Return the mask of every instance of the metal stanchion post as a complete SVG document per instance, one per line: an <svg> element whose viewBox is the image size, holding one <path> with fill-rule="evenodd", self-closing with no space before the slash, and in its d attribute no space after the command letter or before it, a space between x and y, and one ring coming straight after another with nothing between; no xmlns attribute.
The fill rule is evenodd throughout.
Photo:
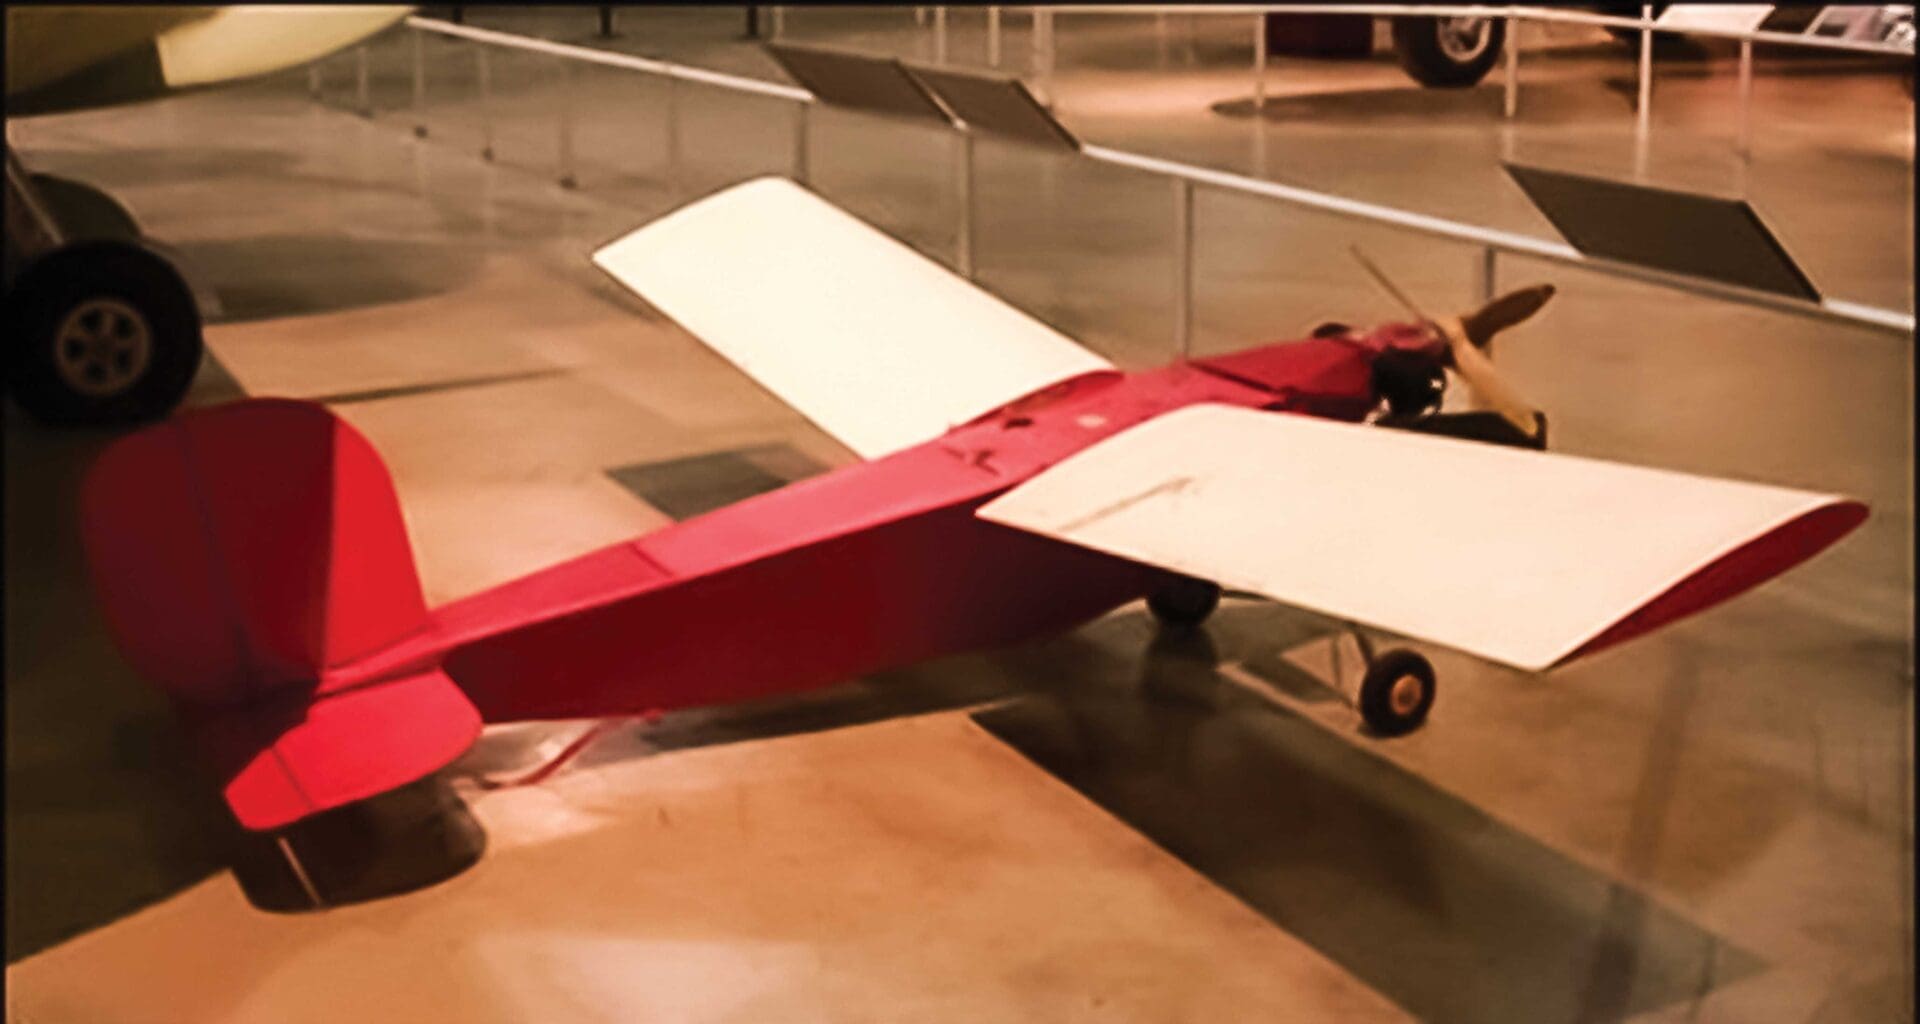
<svg viewBox="0 0 1920 1024"><path fill-rule="evenodd" d="M988 6L987 11L987 62L990 67L998 68L1001 58L1001 6Z"/></svg>
<svg viewBox="0 0 1920 1024"><path fill-rule="evenodd" d="M560 97L558 127L558 182L562 187L571 189L576 187L574 140L575 124L573 73L571 61L563 58L559 61L560 75Z"/></svg>
<svg viewBox="0 0 1920 1024"><path fill-rule="evenodd" d="M611 5L600 5L598 9L599 15L599 27L598 34L599 38L608 39L615 37L614 26L613 9Z"/></svg>
<svg viewBox="0 0 1920 1024"><path fill-rule="evenodd" d="M1193 275L1193 208L1194 186L1188 178L1173 178L1174 189L1175 340L1178 359L1183 362L1189 358L1191 346Z"/></svg>
<svg viewBox="0 0 1920 1024"><path fill-rule="evenodd" d="M1257 178L1265 178L1268 173L1268 164L1267 155L1269 139L1268 121L1261 115L1256 115L1253 121L1253 132L1252 175Z"/></svg>
<svg viewBox="0 0 1920 1024"><path fill-rule="evenodd" d="M807 184L809 173L809 103L803 100L796 102L795 107L793 163L793 179L802 184Z"/></svg>
<svg viewBox="0 0 1920 1024"><path fill-rule="evenodd" d="M356 102L359 113L365 117L372 117L372 111L369 95L369 69L370 57L368 48L364 44L356 49Z"/></svg>
<svg viewBox="0 0 1920 1024"><path fill-rule="evenodd" d="M1520 52L1520 31L1525 22L1509 16L1506 20L1505 82L1504 87L1503 109L1504 117L1509 120L1513 119L1517 111L1519 50Z"/></svg>
<svg viewBox="0 0 1920 1024"><path fill-rule="evenodd" d="M1490 302L1495 295L1497 287L1497 250L1490 246L1482 248L1479 270L1479 301L1483 303Z"/></svg>
<svg viewBox="0 0 1920 1024"><path fill-rule="evenodd" d="M1751 39L1741 39L1739 51L1738 76L1739 108L1738 151L1743 160L1751 160L1751 121L1753 44Z"/></svg>
<svg viewBox="0 0 1920 1024"><path fill-rule="evenodd" d="M785 6L776 5L771 8L770 38L774 40L784 39L784 18Z"/></svg>
<svg viewBox="0 0 1920 1024"><path fill-rule="evenodd" d="M428 132L424 117L425 93L424 36L418 30L411 32L412 66L412 103L414 118L414 135L418 138L425 138Z"/></svg>
<svg viewBox="0 0 1920 1024"><path fill-rule="evenodd" d="M1265 79L1269 56L1265 14L1260 14L1255 16L1253 86L1253 100L1256 116L1263 112L1266 96Z"/></svg>
<svg viewBox="0 0 1920 1024"><path fill-rule="evenodd" d="M668 77L667 84L665 139L668 193L670 198L678 195L681 171L680 137L679 126L680 83L678 77Z"/></svg>
<svg viewBox="0 0 1920 1024"><path fill-rule="evenodd" d="M934 33L934 54L933 59L935 64L943 65L947 62L948 46L948 25L947 8L943 6L938 6L933 9Z"/></svg>
<svg viewBox="0 0 1920 1024"><path fill-rule="evenodd" d="M475 43L477 83L481 121L482 141L481 156L491 162L495 156L494 143L494 127L492 117L492 98L490 64L487 44Z"/></svg>
<svg viewBox="0 0 1920 1024"><path fill-rule="evenodd" d="M1643 139L1647 136L1650 126L1650 110L1652 75L1652 50L1653 36L1652 27L1653 9L1651 5L1642 5L1642 26L1640 36L1638 72L1638 87L1636 109L1636 134Z"/></svg>
<svg viewBox="0 0 1920 1024"><path fill-rule="evenodd" d="M1054 45L1052 36L1053 16L1052 11L1042 8L1036 8L1033 13L1032 34L1032 59L1037 98L1044 108L1051 110L1055 103L1051 88L1054 60Z"/></svg>
<svg viewBox="0 0 1920 1024"><path fill-rule="evenodd" d="M974 225L973 209L974 163L974 137L971 130L963 130L958 133L958 154L956 171L957 231L957 250L956 267L961 276L970 280L974 277L973 229Z"/></svg>

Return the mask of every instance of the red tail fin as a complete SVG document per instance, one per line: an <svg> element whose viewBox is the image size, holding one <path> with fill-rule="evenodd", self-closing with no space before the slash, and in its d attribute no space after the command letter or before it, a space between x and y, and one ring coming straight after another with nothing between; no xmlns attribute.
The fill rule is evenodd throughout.
<svg viewBox="0 0 1920 1024"><path fill-rule="evenodd" d="M358 432L317 404L262 398L194 412L123 438L99 456L82 494L82 527L97 595L115 640L133 666L173 695L220 775L236 815L251 828L268 828L403 784L436 769L464 750L478 731L479 716L451 682L429 664L386 676L333 671L431 629L392 484L377 454Z"/></svg>

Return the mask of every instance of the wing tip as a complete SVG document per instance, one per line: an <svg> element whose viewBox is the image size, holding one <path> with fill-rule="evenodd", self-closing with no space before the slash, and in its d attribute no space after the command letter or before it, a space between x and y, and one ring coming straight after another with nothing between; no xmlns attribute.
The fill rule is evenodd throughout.
<svg viewBox="0 0 1920 1024"><path fill-rule="evenodd" d="M1839 496L1830 496L1720 554L1568 651L1531 671L1558 667L1645 634L1733 598L1796 567L1835 544L1865 522L1871 511L1863 501Z"/></svg>

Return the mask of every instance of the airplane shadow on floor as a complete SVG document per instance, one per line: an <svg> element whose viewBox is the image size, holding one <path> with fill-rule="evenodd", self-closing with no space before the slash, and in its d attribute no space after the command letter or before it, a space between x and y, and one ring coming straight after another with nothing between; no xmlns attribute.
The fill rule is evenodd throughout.
<svg viewBox="0 0 1920 1024"><path fill-rule="evenodd" d="M1611 878L1598 874L1358 745L1221 677L1214 640L1203 633L1152 636L1130 687L1117 665L1118 680L1014 700L973 716L987 731L1420 1019L1432 1021L1609 1021L1693 998L1761 969L1761 961ZM1320 684L1277 662L1260 670L1287 690L1306 692ZM1260 613L1261 608L1223 609L1222 616ZM1289 670L1302 679L1277 682Z"/></svg>
<svg viewBox="0 0 1920 1024"><path fill-rule="evenodd" d="M9 963L170 895L220 871L224 809L197 771L162 697L115 655L85 581L75 510L80 479L95 453L119 433L114 431L44 428L10 406L5 410L6 516L6 956Z"/></svg>
<svg viewBox="0 0 1920 1024"><path fill-rule="evenodd" d="M1415 119L1427 126L1454 124L1480 126L1501 115L1502 87L1498 81L1487 81L1467 89L1425 89L1416 85L1354 88L1323 92L1268 96L1256 116L1269 122L1310 125ZM1608 90L1590 88L1588 83L1525 85L1520 116L1528 120L1551 120L1582 116L1604 116L1631 109L1632 95L1623 98ZM1252 119L1256 114L1254 98L1250 95L1215 101L1210 110L1225 117Z"/></svg>
<svg viewBox="0 0 1920 1024"><path fill-rule="evenodd" d="M183 241L172 246L197 282L217 295L221 309L214 323L236 323L283 317L320 314L418 299L448 293L478 278L486 252L476 247L410 241L354 239L330 235L271 235L230 239Z"/></svg>
<svg viewBox="0 0 1920 1024"><path fill-rule="evenodd" d="M1400 767L1314 722L1222 677L1212 634L1162 635L1145 612L1131 608L1071 634L1008 650L942 659L795 697L675 713L613 732L579 758L580 769L678 750L802 734L910 715L966 709L984 730L1421 1020L1443 1022L1612 1020L1692 1000L1763 969L1761 960L1622 883L1582 865ZM1288 646L1324 633L1325 625L1272 606L1243 605L1218 612L1222 635L1256 629ZM1304 673L1263 658L1256 672L1293 698L1313 702L1342 699Z"/></svg>
<svg viewBox="0 0 1920 1024"><path fill-rule="evenodd" d="M1338 629L1333 621L1273 606L1235 602L1224 605L1204 631L1184 635L1157 631L1144 611L1128 610L1069 634L1010 650L945 659L793 698L676 714L600 744L582 763L608 762L658 751L785 735L995 702L972 718L991 734L1423 1020L1439 1021L1589 1021L1614 1019L1690 999L1761 969L1761 961L1618 882L1596 873L1366 749L1281 706L1222 677L1219 648L1257 651L1244 666L1279 693L1308 704L1345 699L1275 654ZM681 519L820 471L781 445L620 468L609 473L638 496Z"/></svg>

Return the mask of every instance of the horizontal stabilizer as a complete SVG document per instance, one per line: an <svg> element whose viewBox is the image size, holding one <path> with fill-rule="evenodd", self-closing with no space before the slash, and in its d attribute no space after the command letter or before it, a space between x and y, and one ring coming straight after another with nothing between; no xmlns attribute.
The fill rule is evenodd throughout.
<svg viewBox="0 0 1920 1024"><path fill-rule="evenodd" d="M1531 670L1545 669L1707 607L1784 571L1841 538L1867 516L1861 503L1826 495L1269 412L1200 404L1161 416L1073 455L980 509L987 519Z"/></svg>
<svg viewBox="0 0 1920 1024"><path fill-rule="evenodd" d="M874 458L937 437L951 427L1060 380L1113 366L1070 339L792 182L770 176L734 186L677 210L597 250L592 261L863 458Z"/></svg>
<svg viewBox="0 0 1920 1024"><path fill-rule="evenodd" d="M130 665L173 697L242 825L263 829L413 781L457 757L479 732L479 716L454 683L429 666L369 672L369 665L431 629L396 495L383 463L363 436L319 405L286 400L256 399L188 413L120 438L94 462L82 490L81 524L93 585L110 632Z"/></svg>

